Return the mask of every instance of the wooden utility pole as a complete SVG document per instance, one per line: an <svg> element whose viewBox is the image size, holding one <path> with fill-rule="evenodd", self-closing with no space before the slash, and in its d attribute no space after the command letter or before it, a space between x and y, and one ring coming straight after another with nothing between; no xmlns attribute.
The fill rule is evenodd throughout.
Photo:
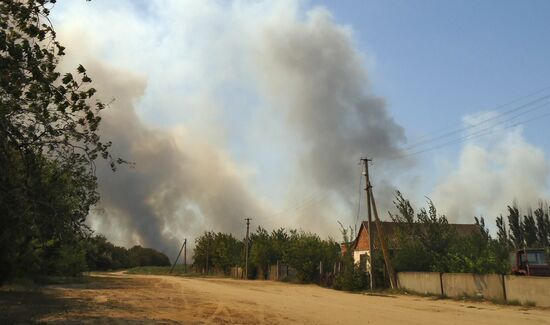
<svg viewBox="0 0 550 325"><path fill-rule="evenodd" d="M181 253L184 248L185 245L186 247L186 239L185 239L183 244L176 258L174 263L171 268L169 273L173 273L172 272L174 269Z"/></svg>
<svg viewBox="0 0 550 325"><path fill-rule="evenodd" d="M366 158L360 158L363 163L363 174L365 178L365 188L367 200L367 204L368 222L367 228L369 236L369 265L368 270L369 274L370 288L371 292L373 290L375 285L374 278L373 268L374 262L373 256L374 252L374 248L372 234L372 216L371 197L370 190L369 190L371 186L369 176L368 163L373 160Z"/></svg>
<svg viewBox="0 0 550 325"><path fill-rule="evenodd" d="M390 283L392 290L397 288L395 281L395 276L389 255L385 236L383 232L382 225L379 218L374 197L372 193L372 188L373 187L369 186L370 198L372 202L372 207L374 211L375 220L378 234L379 240L383 254L384 259L386 266L388 275L390 279Z"/></svg>
<svg viewBox="0 0 550 325"><path fill-rule="evenodd" d="M185 237L184 242L184 273L187 273L187 266L186 257L187 253L186 255L187 247L187 240Z"/></svg>
<svg viewBox="0 0 550 325"><path fill-rule="evenodd" d="M245 279L248 279L248 263L249 245L249 227L251 218L245 218L246 222L246 232L245 251Z"/></svg>

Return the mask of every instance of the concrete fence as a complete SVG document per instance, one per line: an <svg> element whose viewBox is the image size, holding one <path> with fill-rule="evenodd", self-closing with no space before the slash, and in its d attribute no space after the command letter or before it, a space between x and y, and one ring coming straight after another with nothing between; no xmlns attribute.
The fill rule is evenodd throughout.
<svg viewBox="0 0 550 325"><path fill-rule="evenodd" d="M505 300L503 277L502 275L494 274L488 274L482 275L466 273L441 273L442 281L442 291L444 295L451 297L460 297L464 296L471 297L482 297L486 299L491 299L503 301Z"/></svg>
<svg viewBox="0 0 550 325"><path fill-rule="evenodd" d="M550 306L550 277L520 276L505 275L504 278L506 298L510 301L518 301L524 304L532 302L539 306Z"/></svg>
<svg viewBox="0 0 550 325"><path fill-rule="evenodd" d="M466 273L411 272L398 272L397 279L399 288L423 294L442 295L450 297L477 297L504 301L525 303L533 303L539 306L550 306L550 277L542 277L489 274L481 275Z"/></svg>
<svg viewBox="0 0 550 325"><path fill-rule="evenodd" d="M397 277L398 287L403 289L412 291L423 294L438 295L442 295L441 274L437 272L398 272Z"/></svg>

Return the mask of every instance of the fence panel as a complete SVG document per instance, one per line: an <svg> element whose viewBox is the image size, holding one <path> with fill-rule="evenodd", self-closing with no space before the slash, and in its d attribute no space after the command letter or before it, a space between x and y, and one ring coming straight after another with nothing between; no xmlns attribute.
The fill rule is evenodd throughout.
<svg viewBox="0 0 550 325"><path fill-rule="evenodd" d="M402 289L412 291L418 293L425 294L442 295L441 274L437 272L399 272L397 275L398 287Z"/></svg>
<svg viewBox="0 0 550 325"><path fill-rule="evenodd" d="M530 303L534 303L538 306L543 306L547 307L550 306L550 277L523 276L508 275L504 276L507 301L518 301L523 304Z"/></svg>
<svg viewBox="0 0 550 325"><path fill-rule="evenodd" d="M482 275L466 273L442 273L442 284L443 294L450 297L461 297L465 296L474 297L482 297L488 299L505 300L503 282L503 276L496 274L488 274Z"/></svg>

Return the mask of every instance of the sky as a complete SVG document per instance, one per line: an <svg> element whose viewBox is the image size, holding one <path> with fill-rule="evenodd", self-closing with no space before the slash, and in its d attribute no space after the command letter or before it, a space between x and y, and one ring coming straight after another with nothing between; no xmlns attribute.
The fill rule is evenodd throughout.
<svg viewBox="0 0 550 325"><path fill-rule="evenodd" d="M102 137L113 140L112 152L136 163L113 174L105 168L98 171L101 202L88 221L94 229L121 245L149 245L171 254L184 236L191 239L206 230L227 231L242 237L245 217L252 217L252 227L294 227L338 238L338 221L351 225L364 218L364 211L357 216L361 157L367 155L374 160L370 168L375 193L383 218L392 207L392 198L397 188L418 207L424 206L427 196L452 222L473 222L473 216L485 216L491 228L495 217L506 212L506 206L516 201L524 210L548 198L550 141L544 128L550 120L550 43L544 42L550 23L548 1L262 1L60 1L52 11L52 21L68 53L60 65L69 71L81 63L86 66L103 101L111 103L103 118Z"/></svg>

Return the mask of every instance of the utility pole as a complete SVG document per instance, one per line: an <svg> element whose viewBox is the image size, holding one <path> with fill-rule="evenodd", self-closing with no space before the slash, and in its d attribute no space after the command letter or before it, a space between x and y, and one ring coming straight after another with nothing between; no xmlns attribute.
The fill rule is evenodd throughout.
<svg viewBox="0 0 550 325"><path fill-rule="evenodd" d="M372 193L372 187L369 187L370 197L372 203L372 207L374 211L374 215L380 244L382 250L385 263L390 281L391 288L393 289L397 288L395 281L395 276L389 255L389 252L387 246L385 235L383 231L382 225L380 220L378 214L374 197Z"/></svg>
<svg viewBox="0 0 550 325"><path fill-rule="evenodd" d="M246 222L246 232L245 251L245 279L248 279L248 263L249 245L249 227L251 218L245 218Z"/></svg>
<svg viewBox="0 0 550 325"><path fill-rule="evenodd" d="M369 236L369 264L368 268L370 284L370 290L372 291L375 285L374 280L373 266L374 261L373 256L374 252L374 248L372 234L372 217L371 194L370 190L371 186L369 177L368 164L373 159L365 158L360 158L363 163L363 174L365 178L365 188L367 200L368 224L367 228Z"/></svg>
<svg viewBox="0 0 550 325"><path fill-rule="evenodd" d="M186 239L185 239L183 244L178 254L172 267L171 268L169 273L173 273L172 272L174 269L181 253L184 248L185 245L186 247Z"/></svg>
<svg viewBox="0 0 550 325"><path fill-rule="evenodd" d="M206 253L206 275L208 275L209 271L208 273L209 269L208 271L209 266L208 264L209 254L210 238L208 237L207 236Z"/></svg>
<svg viewBox="0 0 550 325"><path fill-rule="evenodd" d="M184 242L184 273L187 273L187 266L186 257L187 253L186 255L187 247L187 240L185 237Z"/></svg>

